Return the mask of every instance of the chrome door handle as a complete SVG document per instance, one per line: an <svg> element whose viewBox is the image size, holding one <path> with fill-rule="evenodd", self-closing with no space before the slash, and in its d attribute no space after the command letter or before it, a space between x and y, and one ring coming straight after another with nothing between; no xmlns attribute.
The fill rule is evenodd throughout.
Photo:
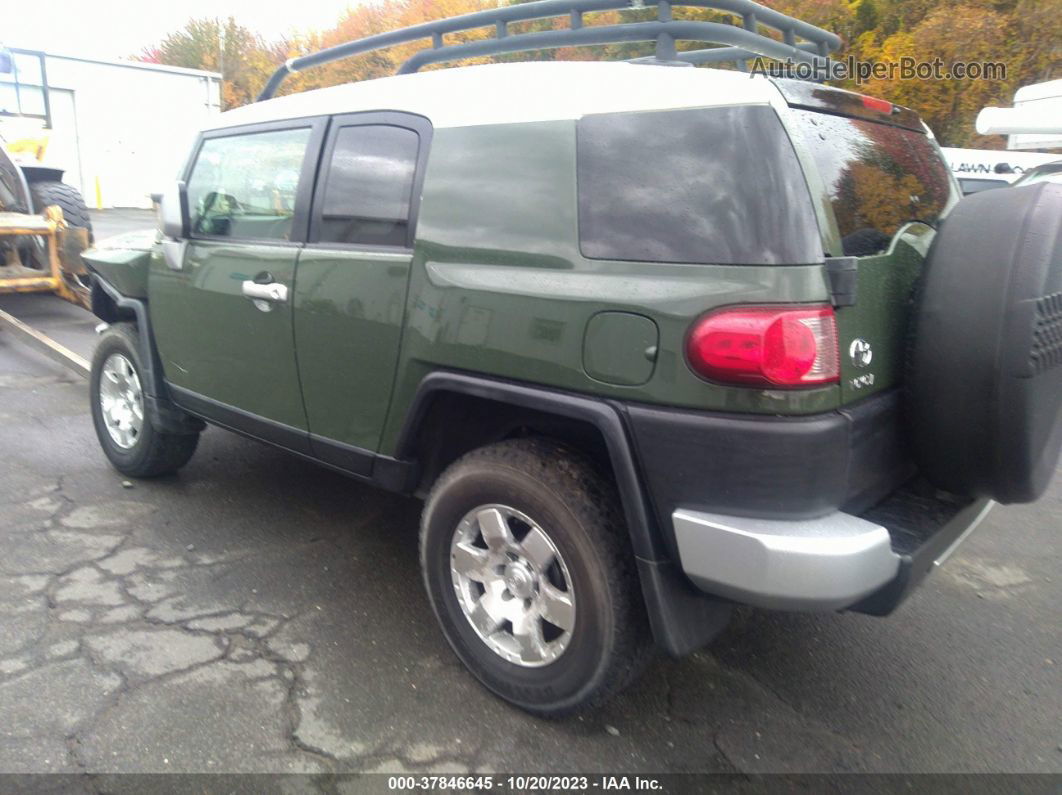
<svg viewBox="0 0 1062 795"><path fill-rule="evenodd" d="M242 295L253 299L274 302L286 302L288 299L288 289L286 285L274 282L265 284L260 284L250 280L242 281Z"/></svg>

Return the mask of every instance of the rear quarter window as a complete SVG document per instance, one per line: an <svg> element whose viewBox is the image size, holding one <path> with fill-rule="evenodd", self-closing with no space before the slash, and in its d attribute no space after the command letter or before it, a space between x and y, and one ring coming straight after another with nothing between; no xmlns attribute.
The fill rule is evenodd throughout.
<svg viewBox="0 0 1062 795"><path fill-rule="evenodd" d="M582 118L577 125L579 234L581 251L587 258L680 263L769 265L822 262L823 252L809 191L791 143L774 109L766 106L728 107L593 115Z"/></svg>

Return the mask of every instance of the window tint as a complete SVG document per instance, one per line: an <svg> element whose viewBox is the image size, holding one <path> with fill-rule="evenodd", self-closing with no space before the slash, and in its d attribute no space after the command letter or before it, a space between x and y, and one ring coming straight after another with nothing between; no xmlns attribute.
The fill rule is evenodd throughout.
<svg viewBox="0 0 1062 795"><path fill-rule="evenodd" d="M401 246L406 246L412 192L420 137L410 129L387 125L359 125L341 128L336 135L314 242Z"/></svg>
<svg viewBox="0 0 1062 795"><path fill-rule="evenodd" d="M589 258L689 263L749 264L755 265L821 262L823 258L819 232L806 182L790 142L775 112L769 107L740 107L593 115L583 118L578 125L578 165L579 227L582 253Z"/></svg>
<svg viewBox="0 0 1062 795"><path fill-rule="evenodd" d="M917 220L935 226L948 204L952 189L947 166L926 134L875 122L801 110L792 110L798 126L803 130L834 210L845 254L852 256L873 255L886 249L896 231L905 223Z"/></svg>
<svg viewBox="0 0 1062 795"><path fill-rule="evenodd" d="M247 239L290 240L297 192L304 156L311 133L310 127L297 129L210 138L204 141L188 182L188 195L192 234Z"/></svg>

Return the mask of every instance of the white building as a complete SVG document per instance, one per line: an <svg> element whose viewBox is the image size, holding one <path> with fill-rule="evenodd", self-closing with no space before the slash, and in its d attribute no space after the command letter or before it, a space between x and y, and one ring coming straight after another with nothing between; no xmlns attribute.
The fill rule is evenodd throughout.
<svg viewBox="0 0 1062 795"><path fill-rule="evenodd" d="M8 142L48 137L44 163L64 168L64 181L80 189L89 207L151 207L150 196L173 178L181 161L187 155L193 133L204 126L208 118L220 112L220 77L217 73L130 61L108 61L12 49L14 70L0 74L0 132ZM51 130L43 130L45 116L50 117ZM42 86L48 85L47 102Z"/></svg>

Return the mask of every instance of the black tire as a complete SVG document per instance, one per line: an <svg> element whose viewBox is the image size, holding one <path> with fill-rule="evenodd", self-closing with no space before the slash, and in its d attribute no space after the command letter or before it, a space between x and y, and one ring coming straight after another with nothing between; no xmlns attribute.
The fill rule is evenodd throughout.
<svg viewBox="0 0 1062 795"><path fill-rule="evenodd" d="M33 201L34 212L40 214L46 206L57 205L62 209L67 225L88 229L90 243L93 239L92 224L88 209L82 196L78 190L60 181L41 181L29 183L28 187Z"/></svg>
<svg viewBox="0 0 1062 795"><path fill-rule="evenodd" d="M421 564L428 595L445 637L461 660L484 685L500 697L533 714L553 718L599 704L634 680L651 656L650 634L629 539L614 488L575 451L547 440L525 438L498 443L466 454L442 474L430 492L422 515L420 549ZM463 612L451 573L451 543L462 519L478 507L498 504L509 506L529 517L547 533L566 566L575 602L574 621L566 647L555 659L538 667L525 667L503 658L484 642Z"/></svg>
<svg viewBox="0 0 1062 795"><path fill-rule="evenodd" d="M90 381L90 401L93 421L98 439L104 453L118 471L130 477L149 478L174 473L189 461L198 445L199 432L185 434L163 433L154 428L145 413L139 432L131 446L124 449L113 439L104 420L100 397L100 387L104 365L113 354L120 354L131 364L141 384L145 383L141 361L136 325L129 323L118 323L109 327L99 340L92 362Z"/></svg>
<svg viewBox="0 0 1062 795"><path fill-rule="evenodd" d="M912 446L921 471L937 486L959 494L990 497L1001 503L1032 502L1043 493L1054 474L1062 445L1062 184L1042 184L982 192L962 199L942 225L930 251L916 301L908 360L907 384Z"/></svg>

